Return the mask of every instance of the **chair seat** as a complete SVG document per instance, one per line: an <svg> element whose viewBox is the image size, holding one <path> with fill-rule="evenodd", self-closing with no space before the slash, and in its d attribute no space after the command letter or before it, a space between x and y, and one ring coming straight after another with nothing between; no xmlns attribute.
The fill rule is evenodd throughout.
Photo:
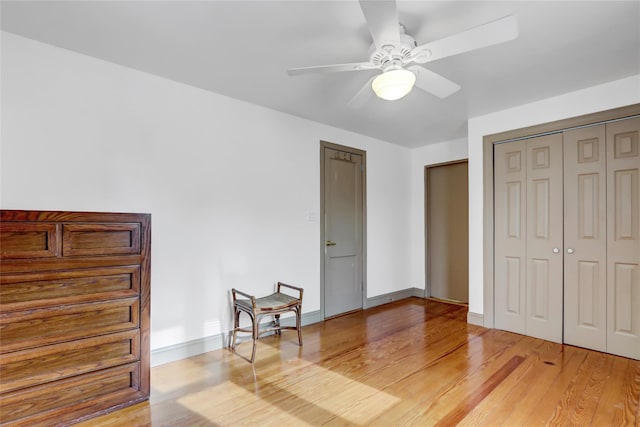
<svg viewBox="0 0 640 427"><path fill-rule="evenodd" d="M256 298L256 308L260 310L269 310L269 311L285 309L295 305L300 304L300 299L281 293L277 292L264 297ZM237 304L248 310L252 310L251 300L237 299Z"/></svg>

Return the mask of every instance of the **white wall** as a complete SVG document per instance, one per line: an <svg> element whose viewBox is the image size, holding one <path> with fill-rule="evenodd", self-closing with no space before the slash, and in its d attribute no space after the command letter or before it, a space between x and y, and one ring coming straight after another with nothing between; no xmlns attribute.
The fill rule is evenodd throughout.
<svg viewBox="0 0 640 427"><path fill-rule="evenodd" d="M425 268L425 199L424 170L425 166L454 161L467 158L467 139L463 138L417 148L412 151L411 168L411 280L412 286L422 289L426 289Z"/></svg>
<svg viewBox="0 0 640 427"><path fill-rule="evenodd" d="M424 166L469 157L470 255L470 312L483 314L482 286L482 136L490 134L640 102L640 75L469 120L468 138L411 150L295 117L2 32L2 80L0 206L4 209L42 209L147 212L153 213L152 280L152 348L155 349L227 331L230 324L228 290L233 286L259 293L269 291L277 279L306 287L304 313L320 309L319 222L308 220L319 212L319 140L324 140L367 150L368 297L413 287L424 288Z"/></svg>
<svg viewBox="0 0 640 427"><path fill-rule="evenodd" d="M468 125L469 183L469 271L470 280L469 301L469 312L483 314L483 163L483 155L482 148L483 136L501 132L578 116L633 104L640 102L640 75L634 76L517 107L470 119Z"/></svg>
<svg viewBox="0 0 640 427"><path fill-rule="evenodd" d="M410 176L409 169L411 150L401 149L395 145L382 143L375 146L375 150L367 149L367 283L368 298L405 289L411 287L409 278L410 198Z"/></svg>
<svg viewBox="0 0 640 427"><path fill-rule="evenodd" d="M295 117L2 32L1 208L19 209L152 212L152 350L230 330L229 289L235 287L260 294L270 291L278 280L305 287L304 313L320 309L319 172L319 140L323 140L367 150L368 268L368 297L410 287L409 271L410 150L384 142Z"/></svg>

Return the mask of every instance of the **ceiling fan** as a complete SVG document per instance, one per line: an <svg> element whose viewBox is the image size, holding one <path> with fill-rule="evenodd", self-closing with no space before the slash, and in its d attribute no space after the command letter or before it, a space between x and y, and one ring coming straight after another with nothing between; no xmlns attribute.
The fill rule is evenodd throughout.
<svg viewBox="0 0 640 427"><path fill-rule="evenodd" d="M440 98L448 97L460 89L459 85L432 71L417 64L423 64L451 56L515 39L519 35L516 17L510 15L439 40L420 45L409 35L405 33L403 25L399 24L395 0L358 0L374 42L369 51L369 61L352 63L294 68L286 70L291 77L304 74L378 69L383 72L371 78L349 103L353 108L363 104L373 90L378 97L387 100L397 100L409 93L415 86Z"/></svg>

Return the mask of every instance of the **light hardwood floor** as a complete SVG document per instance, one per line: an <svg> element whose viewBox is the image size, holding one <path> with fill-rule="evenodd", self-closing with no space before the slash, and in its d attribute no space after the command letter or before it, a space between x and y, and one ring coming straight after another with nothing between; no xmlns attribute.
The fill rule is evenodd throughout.
<svg viewBox="0 0 640 427"><path fill-rule="evenodd" d="M295 332L284 332L282 337L264 337L259 341L255 366L224 349L153 368L151 374L151 401L87 421L84 426L312 426L444 426L455 425L478 426L580 425L607 426L639 425L640 365L638 361L467 324L465 307L415 297L305 327L303 331L304 347L298 347ZM238 351L249 355L251 343L239 344Z"/></svg>

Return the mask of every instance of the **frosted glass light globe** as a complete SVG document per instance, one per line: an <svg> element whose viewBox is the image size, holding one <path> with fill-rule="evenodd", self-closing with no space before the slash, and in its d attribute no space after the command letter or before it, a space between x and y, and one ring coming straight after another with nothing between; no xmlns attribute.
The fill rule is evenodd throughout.
<svg viewBox="0 0 640 427"><path fill-rule="evenodd" d="M375 78L372 83L372 88L376 95L381 98L387 100L396 100L401 98L408 94L412 89L417 78L413 72L403 69L397 69L382 73Z"/></svg>

